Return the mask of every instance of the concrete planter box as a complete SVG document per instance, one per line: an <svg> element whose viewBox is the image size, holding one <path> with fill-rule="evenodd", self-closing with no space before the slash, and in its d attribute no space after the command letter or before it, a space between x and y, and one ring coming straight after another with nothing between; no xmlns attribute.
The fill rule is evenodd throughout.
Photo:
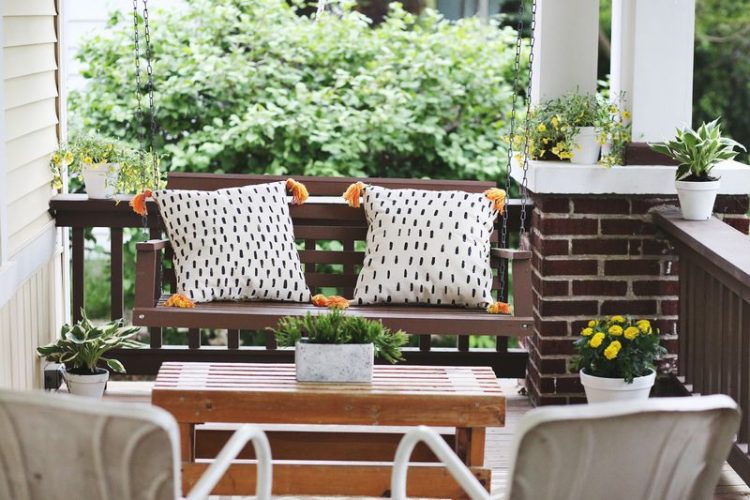
<svg viewBox="0 0 750 500"><path fill-rule="evenodd" d="M366 344L314 344L303 341L299 341L295 347L296 379L300 382L331 382L354 383L369 383L372 379L374 356L374 347L372 343Z"/></svg>

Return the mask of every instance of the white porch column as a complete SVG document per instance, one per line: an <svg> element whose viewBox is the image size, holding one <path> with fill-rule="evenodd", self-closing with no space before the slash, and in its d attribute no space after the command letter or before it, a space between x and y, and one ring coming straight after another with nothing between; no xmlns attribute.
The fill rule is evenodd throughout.
<svg viewBox="0 0 750 500"><path fill-rule="evenodd" d="M584 94L595 92L597 77L599 15L599 0L537 0L536 27L536 41L534 53L532 92L532 102L536 103L574 91Z"/></svg>
<svg viewBox="0 0 750 500"><path fill-rule="evenodd" d="M692 90L695 12L695 0L613 0L611 73L613 94L624 91L632 114L633 142L661 141L672 137L676 127L689 126L692 121Z"/></svg>

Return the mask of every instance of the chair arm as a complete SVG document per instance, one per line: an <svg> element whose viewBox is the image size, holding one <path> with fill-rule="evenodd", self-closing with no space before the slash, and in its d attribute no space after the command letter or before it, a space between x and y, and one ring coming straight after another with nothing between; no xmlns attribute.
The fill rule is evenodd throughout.
<svg viewBox="0 0 750 500"><path fill-rule="evenodd" d="M258 500L270 500L272 488L272 468L270 444L265 434L259 427L252 425L242 425L232 436L186 497L186 500L205 500L223 476L233 461L246 445L248 441L252 441L257 461L256 496Z"/></svg>
<svg viewBox="0 0 750 500"><path fill-rule="evenodd" d="M437 432L425 426L420 426L407 432L402 439L397 449L391 476L391 498L397 500L406 500L406 481L408 466L408 461L415 447L420 441L425 443L445 466L453 477L469 496L473 500L490 500L490 495Z"/></svg>
<svg viewBox="0 0 750 500"><path fill-rule="evenodd" d="M527 260L531 259L531 252L528 250L520 250L503 248L499 248L495 247L490 249L491 256L496 257L502 258L510 260Z"/></svg>
<svg viewBox="0 0 750 500"><path fill-rule="evenodd" d="M137 255L136 262L135 307L154 307L161 294L161 251L168 247L169 240L150 240L145 242L140 242L136 244L136 249Z"/></svg>

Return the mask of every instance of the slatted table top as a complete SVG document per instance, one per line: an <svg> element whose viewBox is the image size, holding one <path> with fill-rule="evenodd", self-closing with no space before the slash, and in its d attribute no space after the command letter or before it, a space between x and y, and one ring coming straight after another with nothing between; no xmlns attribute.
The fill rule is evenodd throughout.
<svg viewBox="0 0 750 500"><path fill-rule="evenodd" d="M386 366L375 365L372 384L300 383L296 381L294 364L198 363L166 362L160 369L152 395L153 403L171 411L180 422L231 422L388 425L502 426L504 419L504 396L492 369L487 367Z"/></svg>

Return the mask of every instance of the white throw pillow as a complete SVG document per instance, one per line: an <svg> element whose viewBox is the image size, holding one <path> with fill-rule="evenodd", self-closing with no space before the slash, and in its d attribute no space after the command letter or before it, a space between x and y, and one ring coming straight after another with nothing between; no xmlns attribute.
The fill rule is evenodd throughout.
<svg viewBox="0 0 750 500"><path fill-rule="evenodd" d="M432 191L408 189L388 189L366 184L363 191L364 208L369 225L365 258L354 293L354 301L359 304L380 304L384 303L448 305L484 308L495 301L491 295L493 276L490 261L490 238L498 211L493 202L484 195L457 191Z"/></svg>
<svg viewBox="0 0 750 500"><path fill-rule="evenodd" d="M297 250L284 182L273 183L212 191L168 190L154 191L153 196L157 202L174 250L174 263L178 291L195 302L240 300L310 302L310 292L307 286Z"/></svg>

